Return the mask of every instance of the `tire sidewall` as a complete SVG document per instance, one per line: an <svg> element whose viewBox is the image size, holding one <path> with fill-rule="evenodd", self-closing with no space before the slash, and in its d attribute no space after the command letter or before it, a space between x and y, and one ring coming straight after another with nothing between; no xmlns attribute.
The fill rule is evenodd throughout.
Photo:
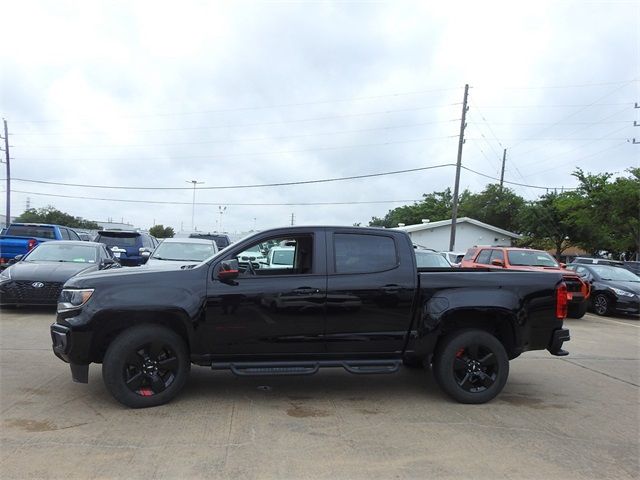
<svg viewBox="0 0 640 480"><path fill-rule="evenodd" d="M185 343L181 337L174 332L164 327L153 325L143 325L128 329L121 333L111 342L103 359L102 371L104 384L114 398L124 405L133 408L145 408L164 404L173 399L183 387L187 381L190 369L190 361ZM162 342L172 349L178 360L178 370L171 385L160 393L150 396L142 396L131 391L124 382L123 373L126 357L136 348L153 340Z"/></svg>
<svg viewBox="0 0 640 480"><path fill-rule="evenodd" d="M451 397L460 403L471 404L485 403L496 397L502 390L507 382L509 371L509 359L503 345L496 337L485 331L472 329L473 330L464 330L451 334L445 341L442 347L438 349L434 358L434 376L441 388ZM464 348L472 344L482 345L495 354L498 365L498 375L496 381L488 388L481 392L468 392L457 384L453 371L453 365L456 354L461 348Z"/></svg>

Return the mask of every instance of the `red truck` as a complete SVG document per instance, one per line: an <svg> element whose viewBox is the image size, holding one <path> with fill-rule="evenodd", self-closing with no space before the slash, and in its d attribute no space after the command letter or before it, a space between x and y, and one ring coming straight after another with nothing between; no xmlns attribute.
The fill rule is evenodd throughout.
<svg viewBox="0 0 640 480"><path fill-rule="evenodd" d="M476 246L469 249L463 258L460 267L465 268L499 268L517 270L540 271L561 271L568 290L568 318L582 318L587 311L590 286L578 275L571 271L565 269L563 264L558 263L550 254L544 251L524 248L493 246Z"/></svg>

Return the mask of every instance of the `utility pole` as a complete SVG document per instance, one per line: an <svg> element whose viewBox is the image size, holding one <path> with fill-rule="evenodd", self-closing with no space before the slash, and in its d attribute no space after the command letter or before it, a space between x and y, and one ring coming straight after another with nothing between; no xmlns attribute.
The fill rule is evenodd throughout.
<svg viewBox="0 0 640 480"><path fill-rule="evenodd" d="M503 155L501 172L500 183L500 191L502 192L503 187L504 175L506 159L506 147L503 151Z"/></svg>
<svg viewBox="0 0 640 480"><path fill-rule="evenodd" d="M193 185L193 190L192 209L192 213L191 230L194 231L194 227L195 207L195 202L196 188L197 184L202 184L206 182L199 182L196 180L191 180L189 181L185 181L188 183L192 183Z"/></svg>
<svg viewBox="0 0 640 480"><path fill-rule="evenodd" d="M224 232L222 225L222 216L227 209L226 205L224 208L221 206L219 206L219 213L220 217L219 226L219 230L221 233Z"/></svg>
<svg viewBox="0 0 640 480"><path fill-rule="evenodd" d="M3 119L4 127L4 146L6 169L6 211L5 226L8 227L10 223L10 203L11 199L10 192L10 156L8 135L8 127L6 119Z"/></svg>
<svg viewBox="0 0 640 480"><path fill-rule="evenodd" d="M459 187L461 168L462 152L464 141L464 133L466 126L466 113L468 109L467 105L469 85L465 83L464 95L463 100L458 149L454 190L453 201L452 218L450 238L449 250L453 251L455 246L456 226L458 211L458 205Z"/></svg>
<svg viewBox="0 0 640 480"><path fill-rule="evenodd" d="M295 220L295 214L293 213L291 213L291 226L294 226Z"/></svg>

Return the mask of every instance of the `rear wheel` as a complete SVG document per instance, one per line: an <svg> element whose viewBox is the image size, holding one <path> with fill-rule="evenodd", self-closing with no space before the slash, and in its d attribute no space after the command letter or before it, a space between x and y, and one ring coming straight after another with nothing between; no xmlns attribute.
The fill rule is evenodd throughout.
<svg viewBox="0 0 640 480"><path fill-rule="evenodd" d="M469 404L475 404L484 403L492 399L501 392L507 380L509 371L509 362L507 354L503 345L497 338L487 332L480 330L464 330L451 334L438 349L434 357L433 371L436 381L447 394L459 402Z"/></svg>
<svg viewBox="0 0 640 480"><path fill-rule="evenodd" d="M608 297L604 294L597 294L593 300L593 308L595 313L599 315L603 316L608 314L610 309L610 302Z"/></svg>
<svg viewBox="0 0 640 480"><path fill-rule="evenodd" d="M186 383L190 368L190 362L185 344L181 337L169 329L154 325L144 325L125 330L110 344L104 357L102 369L104 383L111 394L121 403L132 408L141 408L155 406L166 403L175 397Z"/></svg>
<svg viewBox="0 0 640 480"><path fill-rule="evenodd" d="M567 317L571 318L578 319L583 317L587 310L588 302L589 301L585 300L576 305L569 305Z"/></svg>

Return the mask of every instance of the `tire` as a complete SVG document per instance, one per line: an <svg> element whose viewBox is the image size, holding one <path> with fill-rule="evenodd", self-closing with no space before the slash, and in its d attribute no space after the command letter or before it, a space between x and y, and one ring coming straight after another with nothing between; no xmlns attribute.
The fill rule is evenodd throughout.
<svg viewBox="0 0 640 480"><path fill-rule="evenodd" d="M611 305L610 299L604 294L600 293L600 294L595 295L592 301L592 306L595 313L600 316L605 316L609 313Z"/></svg>
<svg viewBox="0 0 640 480"><path fill-rule="evenodd" d="M174 398L184 386L189 376L190 362L185 343L181 337L167 328L155 325L140 325L126 330L116 337L109 346L103 360L102 373L106 387L115 399L124 405L133 408L144 408L165 404Z"/></svg>
<svg viewBox="0 0 640 480"><path fill-rule="evenodd" d="M509 372L509 363L508 356L503 345L497 338L485 331L472 329L455 332L444 339L442 344L437 350L434 357L433 370L436 381L445 393L460 403L469 404L480 404L490 401L501 392L507 380Z"/></svg>
<svg viewBox="0 0 640 480"><path fill-rule="evenodd" d="M569 305L568 310L568 315L567 313L568 318L578 319L582 318L585 314L587 310L588 305L588 301L585 300L580 303L576 305Z"/></svg>

